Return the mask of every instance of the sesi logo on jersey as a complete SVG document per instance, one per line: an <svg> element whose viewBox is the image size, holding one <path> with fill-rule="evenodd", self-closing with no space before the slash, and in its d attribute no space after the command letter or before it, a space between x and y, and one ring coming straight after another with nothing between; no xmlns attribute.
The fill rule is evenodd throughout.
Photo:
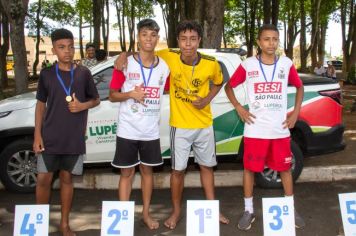
<svg viewBox="0 0 356 236"><path fill-rule="evenodd" d="M282 83L280 82L264 82L260 83L255 83L254 86L254 91L256 94L259 93L281 93L282 91Z"/></svg>
<svg viewBox="0 0 356 236"><path fill-rule="evenodd" d="M160 91L159 87L145 87L146 97L147 98L160 98Z"/></svg>

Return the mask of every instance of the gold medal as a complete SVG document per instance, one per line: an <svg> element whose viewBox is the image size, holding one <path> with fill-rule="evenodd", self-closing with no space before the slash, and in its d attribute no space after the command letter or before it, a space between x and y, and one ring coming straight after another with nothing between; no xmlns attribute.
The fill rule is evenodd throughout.
<svg viewBox="0 0 356 236"><path fill-rule="evenodd" d="M72 97L68 95L69 96L65 96L67 97L65 98L67 102L71 102L72 101Z"/></svg>

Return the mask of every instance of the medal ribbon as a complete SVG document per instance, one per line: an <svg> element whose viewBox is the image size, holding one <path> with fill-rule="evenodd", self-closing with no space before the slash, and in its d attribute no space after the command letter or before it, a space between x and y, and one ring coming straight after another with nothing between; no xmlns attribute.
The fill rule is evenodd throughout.
<svg viewBox="0 0 356 236"><path fill-rule="evenodd" d="M74 70L73 65L71 65L70 74L71 79L70 84L68 89L67 89L59 72L59 67L57 62L55 69L56 69L56 72L57 78L65 92L67 96L71 96L70 94L72 85L74 81Z"/></svg>
<svg viewBox="0 0 356 236"><path fill-rule="evenodd" d="M260 55L258 59L259 61L260 69L261 69L263 76L266 82L268 83L267 78L264 71L262 64L261 56ZM271 81L269 82L272 82L274 78L276 68L277 62L278 61L276 56L274 59L274 67Z"/></svg>
<svg viewBox="0 0 356 236"><path fill-rule="evenodd" d="M154 64L155 59L154 61L153 59L152 65L151 63L149 75L147 82L146 79L145 74L143 69L144 67L142 61L140 57L140 54L138 54L138 57L140 66L143 79L144 83L144 87L147 87L151 78L152 73Z"/></svg>

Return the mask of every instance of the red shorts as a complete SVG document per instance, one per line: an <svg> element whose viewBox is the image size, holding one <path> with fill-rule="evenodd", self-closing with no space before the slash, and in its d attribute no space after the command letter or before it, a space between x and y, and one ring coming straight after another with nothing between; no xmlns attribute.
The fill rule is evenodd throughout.
<svg viewBox="0 0 356 236"><path fill-rule="evenodd" d="M286 171L291 168L292 156L290 140L290 137L277 139L264 139L252 138L244 137L244 154L243 158L244 168L251 171L255 172L259 172L263 171L265 166L267 166L272 169L276 171Z"/></svg>

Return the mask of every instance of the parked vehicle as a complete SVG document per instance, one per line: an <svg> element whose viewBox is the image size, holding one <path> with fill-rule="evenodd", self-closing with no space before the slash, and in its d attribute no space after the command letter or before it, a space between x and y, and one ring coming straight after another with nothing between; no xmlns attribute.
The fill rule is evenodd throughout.
<svg viewBox="0 0 356 236"><path fill-rule="evenodd" d="M342 123L342 107L340 103L341 92L339 85L331 79L319 77L314 75L301 75L305 86L305 96L299 119L291 131L292 139L291 145L293 154L292 176L295 181L303 170L303 160L304 156L319 154L341 150L344 148L343 137L344 127ZM0 178L4 186L9 190L20 192L29 192L34 190L36 182L36 157L32 150L34 126L35 98L35 91L0 101ZM99 64L91 69L102 103L89 111L86 139L87 151L86 163L99 163L110 162L114 156L116 137L116 123L119 103L112 103L108 100L109 88L115 57ZM222 89L212 102L217 155L232 155L232 158L242 158L243 149L242 144L244 124L239 118ZM241 62L239 55L229 52L221 52L214 50L202 50L202 52L216 57L221 65L224 77L225 84ZM162 154L164 158L170 158L169 137L169 100L168 95L164 95L162 105L160 129ZM277 172L267 168L256 177L256 182L263 187L281 187L281 182ZM244 84L234 89L239 101L246 104L246 88ZM295 88L288 87L288 111L293 110L295 92Z"/></svg>
<svg viewBox="0 0 356 236"><path fill-rule="evenodd" d="M342 70L342 63L343 65L342 61L338 60L331 60L331 61L327 61L327 65L329 62L331 62L335 69L336 70Z"/></svg>

